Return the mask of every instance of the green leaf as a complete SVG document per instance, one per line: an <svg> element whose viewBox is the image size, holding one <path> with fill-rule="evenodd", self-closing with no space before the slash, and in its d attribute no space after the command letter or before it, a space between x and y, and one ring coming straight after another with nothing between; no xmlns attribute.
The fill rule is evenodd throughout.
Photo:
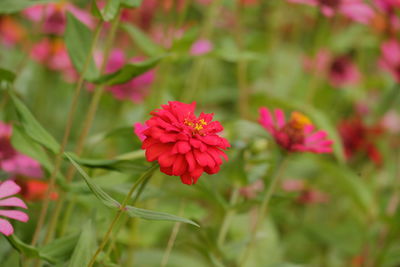
<svg viewBox="0 0 400 267"><path fill-rule="evenodd" d="M56 2L56 0L1 0L0 3L0 14L6 14L15 13L23 10L31 6L39 4L43 4L52 2Z"/></svg>
<svg viewBox="0 0 400 267"><path fill-rule="evenodd" d="M24 255L28 257L32 257L37 258L39 257L39 252L37 248L33 246L29 245L25 243L16 236L15 235L11 235L9 236L5 236L8 241L12 247L13 247L18 251Z"/></svg>
<svg viewBox="0 0 400 267"><path fill-rule="evenodd" d="M59 152L60 146L56 140L45 130L35 118L26 106L18 98L14 93L10 92L10 95L19 116L22 125L26 134L30 136L34 140L44 146L50 150L55 154Z"/></svg>
<svg viewBox="0 0 400 267"><path fill-rule="evenodd" d="M356 175L353 171L349 169L344 165L340 165L325 161L323 162L320 165L324 166L325 170L336 178L337 184L342 190L348 194L348 195L360 209L363 213L368 215L372 217L376 216L378 210L372 192L361 179L360 177Z"/></svg>
<svg viewBox="0 0 400 267"><path fill-rule="evenodd" d="M77 163L83 166L90 168L96 168L112 170L123 172L125 171L130 173L134 172L138 172L143 173L148 167L144 162L144 153L141 149L140 151L135 151L131 153L123 154L119 156L114 159L91 159L81 158L76 155L72 153L68 152L69 156L73 158Z"/></svg>
<svg viewBox="0 0 400 267"><path fill-rule="evenodd" d="M131 24L124 24L122 27L130 36L134 42L143 52L149 56L155 56L163 54L165 52L163 48L160 46L156 44L143 32L138 28Z"/></svg>
<svg viewBox="0 0 400 267"><path fill-rule="evenodd" d="M186 219L178 216L172 215L167 213L154 211L138 208L132 206L128 206L126 207L127 211L127 214L131 217L136 217L148 220L149 220L172 221L186 223L194 225L198 227L200 227L198 224L191 220Z"/></svg>
<svg viewBox="0 0 400 267"><path fill-rule="evenodd" d="M2 68L0 68L0 81L4 81L12 83L15 79L16 77L15 73L12 72L6 69Z"/></svg>
<svg viewBox="0 0 400 267"><path fill-rule="evenodd" d="M71 162L78 171L83 177L86 183L95 196L105 205L111 208L118 209L122 206L120 203L105 192L98 186L92 180L79 165L73 158L70 153L65 153L65 155ZM138 217L143 219L152 220L156 220L173 221L187 223L197 226L199 225L194 222L184 218L169 214L161 212L152 211L138 208L131 206L127 206L126 209L128 215L132 217Z"/></svg>
<svg viewBox="0 0 400 267"><path fill-rule="evenodd" d="M78 241L79 235L80 234L72 234L74 235L70 235L57 239L43 247L39 250L41 257L47 259L49 262L54 263L64 262L68 260L71 256L71 255L75 248Z"/></svg>
<svg viewBox="0 0 400 267"><path fill-rule="evenodd" d="M87 26L74 17L71 13L67 13L67 24L65 32L65 41L68 53L74 65L79 72L82 73L87 59L88 54L90 53L92 40L93 39L92 32ZM91 57L88 67L87 71L84 73L84 77L89 80L94 80L99 76L99 72L92 58Z"/></svg>
<svg viewBox="0 0 400 267"><path fill-rule="evenodd" d="M18 151L37 160L48 173L51 173L54 169L53 163L50 160L47 154L42 147L26 134L23 131L20 126L14 125L12 135L11 141L14 148ZM60 173L57 173L57 184L66 190L67 187L64 176Z"/></svg>
<svg viewBox="0 0 400 267"><path fill-rule="evenodd" d="M120 207L120 203L111 197L92 181L92 180L80 166L73 158L70 153L65 153L65 155L78 171L81 174L89 188L98 199L106 206L112 208L118 208Z"/></svg>
<svg viewBox="0 0 400 267"><path fill-rule="evenodd" d="M129 63L119 70L113 73L105 75L94 81L94 83L101 84L111 85L120 84L127 82L132 79L146 72L155 67L162 57L157 57L142 62L136 63Z"/></svg>
<svg viewBox="0 0 400 267"><path fill-rule="evenodd" d="M115 18L118 13L120 6L120 0L108 0L104 8L100 10L101 15L103 20L107 22L110 21Z"/></svg>
<svg viewBox="0 0 400 267"><path fill-rule="evenodd" d="M96 237L94 229L90 220L83 226L82 231L80 237L76 245L76 247L74 251L70 261L68 267L76 267L87 266L87 265L90 261L95 249L95 243Z"/></svg>
<svg viewBox="0 0 400 267"><path fill-rule="evenodd" d="M139 7L141 5L142 1L143 0L121 0L121 4L125 7L131 8L134 7Z"/></svg>

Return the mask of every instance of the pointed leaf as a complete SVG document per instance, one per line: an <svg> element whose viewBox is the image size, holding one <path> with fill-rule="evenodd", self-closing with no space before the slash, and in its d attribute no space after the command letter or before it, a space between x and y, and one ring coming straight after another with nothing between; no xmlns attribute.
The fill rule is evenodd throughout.
<svg viewBox="0 0 400 267"><path fill-rule="evenodd" d="M163 48L155 43L143 32L138 28L131 24L124 24L122 28L128 33L134 42L143 52L149 56L154 56L163 54L165 52Z"/></svg>
<svg viewBox="0 0 400 267"><path fill-rule="evenodd" d="M119 70L113 73L105 75L94 81L94 83L101 84L111 85L120 84L127 82L136 77L146 72L155 67L162 57L157 57L142 62L136 63L129 63L127 64Z"/></svg>
<svg viewBox="0 0 400 267"><path fill-rule="evenodd" d="M108 0L106 4L103 9L100 10L101 15L103 20L107 22L110 21L115 18L118 13L120 6L120 0Z"/></svg>
<svg viewBox="0 0 400 267"><path fill-rule="evenodd" d="M64 262L70 258L73 251L76 246L77 243L79 238L79 234L72 234L74 235L70 235L57 239L43 247L39 249L41 257L45 257L49 262L54 263Z"/></svg>
<svg viewBox="0 0 400 267"><path fill-rule="evenodd" d="M65 153L65 155L78 171L81 174L89 188L98 199L105 205L111 208L118 208L120 207L120 203L114 199L93 182L92 180L86 173L79 165L71 156L69 153Z"/></svg>
<svg viewBox="0 0 400 267"><path fill-rule="evenodd" d="M87 266L94 252L95 248L95 244L96 236L91 221L89 221L83 226L81 234L77 244L70 261L68 267L78 267Z"/></svg>
<svg viewBox="0 0 400 267"><path fill-rule="evenodd" d="M92 35L92 31L84 24L76 18L70 13L67 13L67 24L65 32L65 41L69 56L75 67L82 74L88 54L91 52ZM88 79L88 80L92 80L99 76L99 72L94 62L93 58L91 58L89 64L87 71L84 73L84 77Z"/></svg>
<svg viewBox="0 0 400 267"><path fill-rule="evenodd" d="M14 93L10 92L10 95L19 116L22 125L24 129L26 134L27 134L34 140L44 146L55 154L59 152L60 148L58 143L40 124L35 118L26 106L18 98Z"/></svg>
<svg viewBox="0 0 400 267"><path fill-rule="evenodd" d="M172 221L186 223L194 225L198 227L200 227L198 224L191 220L187 219L177 216L162 212L153 211L134 207L132 206L128 206L126 208L127 210L127 214L131 217L136 217L148 220L149 220Z"/></svg>

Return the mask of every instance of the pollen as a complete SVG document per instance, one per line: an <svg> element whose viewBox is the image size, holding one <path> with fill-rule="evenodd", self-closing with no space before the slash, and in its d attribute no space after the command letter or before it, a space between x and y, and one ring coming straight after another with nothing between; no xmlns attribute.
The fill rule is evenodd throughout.
<svg viewBox="0 0 400 267"><path fill-rule="evenodd" d="M312 123L310 119L306 116L303 114L299 112L293 112L291 115L289 123L293 128L301 130L302 128L303 130L306 125L311 125Z"/></svg>
<svg viewBox="0 0 400 267"><path fill-rule="evenodd" d="M205 125L207 125L207 122L203 119L201 119L195 122L191 121L192 120L185 119L184 124L192 128L193 130L193 134L198 133L202 130L203 130Z"/></svg>

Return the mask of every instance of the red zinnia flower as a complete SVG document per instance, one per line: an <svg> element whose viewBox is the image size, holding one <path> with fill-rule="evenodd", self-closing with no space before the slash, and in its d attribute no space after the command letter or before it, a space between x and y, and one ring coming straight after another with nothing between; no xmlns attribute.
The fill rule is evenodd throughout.
<svg viewBox="0 0 400 267"><path fill-rule="evenodd" d="M260 117L259 122L274 138L277 143L283 148L290 152L301 152L324 153L332 153L332 141L327 139L327 133L324 131L318 131L314 132L314 127L309 119L304 115L299 112L293 112L290 118L286 123L285 116L282 110L276 109L273 116L268 109L264 107L260 109Z"/></svg>
<svg viewBox="0 0 400 267"><path fill-rule="evenodd" d="M142 148L146 150L146 159L151 162L157 160L160 166L160 170L164 173L168 175L180 176L183 183L188 185L195 184L200 176L205 172L209 174L214 174L218 172L222 163L221 156L227 160L227 157L223 150L227 149L230 145L228 141L217 134L224 129L218 121L212 121L213 114L209 114L201 113L199 117L194 114L196 103L189 104L173 101L166 105L162 105L162 108L151 112L152 117L145 123L149 128L142 132L147 137L143 142Z"/></svg>
<svg viewBox="0 0 400 267"><path fill-rule="evenodd" d="M359 154L365 154L379 167L383 162L381 154L375 143L376 140L382 132L382 129L379 125L375 126L366 126L359 116L351 118L341 121L338 126L338 130L341 136L345 151L346 157L350 159Z"/></svg>

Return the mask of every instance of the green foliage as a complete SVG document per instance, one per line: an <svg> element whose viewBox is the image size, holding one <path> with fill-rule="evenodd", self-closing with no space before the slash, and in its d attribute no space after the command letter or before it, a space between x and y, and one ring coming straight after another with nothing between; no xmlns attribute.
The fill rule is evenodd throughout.
<svg viewBox="0 0 400 267"><path fill-rule="evenodd" d="M70 57L75 67L85 78L89 80L93 80L99 76L99 72L94 62L92 54L91 43L93 39L93 35L91 30L87 26L81 22L70 13L67 13L67 24L65 32L65 43ZM114 1L108 1L111 2L116 2ZM86 63L88 65L86 68Z"/></svg>

